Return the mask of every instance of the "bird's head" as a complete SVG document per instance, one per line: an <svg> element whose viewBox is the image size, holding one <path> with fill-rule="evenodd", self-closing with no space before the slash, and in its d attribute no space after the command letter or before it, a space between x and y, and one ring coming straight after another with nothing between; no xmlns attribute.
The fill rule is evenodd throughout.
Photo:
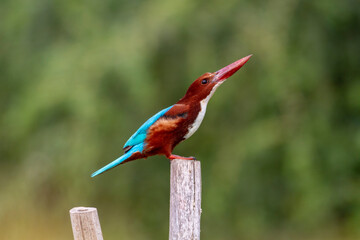
<svg viewBox="0 0 360 240"><path fill-rule="evenodd" d="M253 55L249 55L236 61L221 69L215 72L211 73L206 73L201 76L194 81L190 86L184 98L189 99L189 98L194 99L200 101L207 98L208 100L212 96L215 91L221 84L225 82L225 80L231 76L243 66L249 59Z"/></svg>

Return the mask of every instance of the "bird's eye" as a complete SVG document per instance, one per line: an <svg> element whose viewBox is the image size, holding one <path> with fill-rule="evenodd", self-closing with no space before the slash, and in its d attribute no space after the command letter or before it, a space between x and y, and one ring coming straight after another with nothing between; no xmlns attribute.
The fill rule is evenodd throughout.
<svg viewBox="0 0 360 240"><path fill-rule="evenodd" d="M201 83L203 84L207 84L208 83L208 79L203 79Z"/></svg>

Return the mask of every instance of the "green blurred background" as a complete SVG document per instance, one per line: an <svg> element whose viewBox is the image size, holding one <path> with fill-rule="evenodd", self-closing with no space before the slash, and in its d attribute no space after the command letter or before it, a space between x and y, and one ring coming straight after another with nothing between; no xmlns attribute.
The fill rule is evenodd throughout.
<svg viewBox="0 0 360 240"><path fill-rule="evenodd" d="M187 156L193 155L202 161L203 189L202 239L248 240L269 239L328 239L333 240L360 239L360 2L356 0L276 0L272 1L248 0L172 0L134 1L117 0L91 1L57 0L2 0L0 4L0 157L0 239L73 239L68 211L75 206L97 206L105 239L168 239L169 163L165 157L155 157L126 164L94 179L90 178L91 173L121 155L123 144L147 118L181 98L192 81L205 72L214 71L248 54L255 54L248 63L218 90L211 101L203 124L195 135L175 149L174 153Z"/></svg>

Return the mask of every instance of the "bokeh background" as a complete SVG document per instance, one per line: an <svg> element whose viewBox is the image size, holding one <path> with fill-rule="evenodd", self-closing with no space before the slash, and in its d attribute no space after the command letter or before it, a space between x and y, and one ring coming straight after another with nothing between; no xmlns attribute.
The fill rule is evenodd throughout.
<svg viewBox="0 0 360 240"><path fill-rule="evenodd" d="M175 149L175 154L193 155L202 161L203 189L202 239L248 240L269 239L322 239L335 240L360 239L360 2L356 0L276 0L272 1L248 0L152 0L102 0L79 1L69 0L1 0L0 7L0 238L8 240L29 239L73 239L68 211L75 206L97 206L105 239L168 239L169 161L162 156L128 163L92 180L91 173L121 155L123 144L148 117L180 99L192 81L205 72L212 72L248 54L255 54L248 63L219 89L210 102L203 124L195 135Z"/></svg>

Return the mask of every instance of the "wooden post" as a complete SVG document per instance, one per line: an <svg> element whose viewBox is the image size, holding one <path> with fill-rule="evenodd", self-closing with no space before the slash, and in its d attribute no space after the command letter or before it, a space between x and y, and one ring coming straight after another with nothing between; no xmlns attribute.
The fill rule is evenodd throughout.
<svg viewBox="0 0 360 240"><path fill-rule="evenodd" d="M73 230L74 240L103 240L101 228L98 216L97 209L90 207L75 207L70 210L70 214L72 227Z"/></svg>
<svg viewBox="0 0 360 240"><path fill-rule="evenodd" d="M169 236L169 240L200 240L200 226L201 204L201 166L200 161L196 161L175 159L171 161L170 186L170 217Z"/></svg>

